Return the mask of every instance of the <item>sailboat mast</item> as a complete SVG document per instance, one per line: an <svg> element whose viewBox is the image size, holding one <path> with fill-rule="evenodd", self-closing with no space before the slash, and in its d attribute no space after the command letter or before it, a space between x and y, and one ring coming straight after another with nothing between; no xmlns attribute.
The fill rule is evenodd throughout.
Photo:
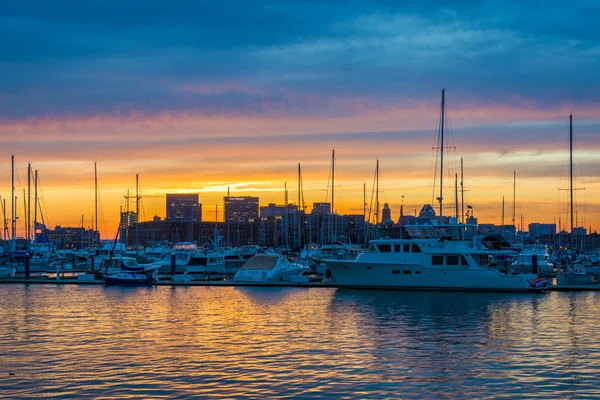
<svg viewBox="0 0 600 400"><path fill-rule="evenodd" d="M515 228L515 234L516 232L516 185L516 171L513 171L513 208L512 219L512 223Z"/></svg>
<svg viewBox="0 0 600 400"><path fill-rule="evenodd" d="M464 184L463 165L463 159L461 156L461 179L460 183L461 189L461 218L460 222L462 223L466 222L464 220L465 213L464 212Z"/></svg>
<svg viewBox="0 0 600 400"><path fill-rule="evenodd" d="M15 197L14 190L15 192L14 179L14 155L11 155L11 185L12 189L11 194L11 207L12 211L11 220L11 251L16 251L16 228L15 223L16 225L15 212Z"/></svg>
<svg viewBox="0 0 600 400"><path fill-rule="evenodd" d="M300 220L301 198L301 166L299 162L298 165L298 209L297 218L298 222L297 226L298 232L298 245L301 246L301 225Z"/></svg>
<svg viewBox="0 0 600 400"><path fill-rule="evenodd" d="M135 247L137 252L139 245L139 202L140 198L139 193L139 174L136 174L136 220Z"/></svg>
<svg viewBox="0 0 600 400"><path fill-rule="evenodd" d="M26 232L28 242L31 238L31 203L30 205L31 199L31 163L28 163L28 173L27 177L28 181L27 198L27 232Z"/></svg>
<svg viewBox="0 0 600 400"><path fill-rule="evenodd" d="M366 208L366 182L364 182L363 185L363 222L364 220L363 227L363 243L366 248L367 233L367 229Z"/></svg>
<svg viewBox="0 0 600 400"><path fill-rule="evenodd" d="M376 199L375 206L376 204L375 217L375 221L376 227L377 227L380 221L379 220L379 208L380 210L379 203L379 188L378 190L379 182L379 162L377 158L376 163L375 179L376 181Z"/></svg>
<svg viewBox="0 0 600 400"><path fill-rule="evenodd" d="M455 173L455 217L458 223L459 204L458 199L458 174Z"/></svg>
<svg viewBox="0 0 600 400"><path fill-rule="evenodd" d="M572 123L573 117L571 112L570 117L570 133L569 138L570 148L569 152L570 156L570 180L569 184L570 198L570 223L571 251L574 247L573 242L574 242L573 231L574 224L573 223L574 214L573 211L573 128Z"/></svg>
<svg viewBox="0 0 600 400"><path fill-rule="evenodd" d="M444 134L445 112L445 89L442 89L441 112L440 137L440 194L438 199L439 201L439 212L440 220L443 215L443 171L444 149Z"/></svg>
<svg viewBox="0 0 600 400"><path fill-rule="evenodd" d="M331 210L331 214L332 234L329 241L331 241L335 240L336 234L335 217L334 198L335 176L335 151L333 148L332 153L332 193Z"/></svg>
<svg viewBox="0 0 600 400"><path fill-rule="evenodd" d="M38 204L38 170L35 170L34 175L34 221L33 238L34 243L36 239L37 212Z"/></svg>
<svg viewBox="0 0 600 400"><path fill-rule="evenodd" d="M99 231L98 230L98 191L97 170L97 164L98 163L94 162L94 173L95 201L95 232Z"/></svg>

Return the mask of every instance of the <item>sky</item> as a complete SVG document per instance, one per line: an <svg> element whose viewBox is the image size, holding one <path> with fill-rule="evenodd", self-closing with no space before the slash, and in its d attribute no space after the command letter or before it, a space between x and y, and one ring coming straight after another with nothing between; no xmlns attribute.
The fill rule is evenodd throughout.
<svg viewBox="0 0 600 400"><path fill-rule="evenodd" d="M10 221L11 153L16 159L17 216L23 216L23 189L27 187L27 164L38 170L42 213L47 226L91 226L94 213L94 163L97 162L100 205L99 228L104 239L115 235L120 210L127 208L126 195L134 196L137 173L141 196L140 221L165 215L165 192L199 193L205 221L222 220L222 197L227 194L259 196L261 205L284 202L284 184L291 202L297 202L297 168L301 164L304 199L310 205L331 199L331 151L335 149L335 211L362 214L366 186L368 208L372 208L375 163L379 160L379 200L390 205L393 219L398 219L401 203L408 214L428 203L437 207L436 147L442 87L446 89L446 140L444 204L453 211L455 174L463 157L465 198L480 222L501 224L505 198L505 222L546 222L568 227L568 190L569 180L569 113L574 113L574 175L576 224L596 231L600 221L600 32L597 28L598 1L538 2L423 1L405 5L396 1L205 1L25 0L4 4L0 11L0 122L0 196L8 201L7 217ZM513 172L517 178L513 197Z"/></svg>

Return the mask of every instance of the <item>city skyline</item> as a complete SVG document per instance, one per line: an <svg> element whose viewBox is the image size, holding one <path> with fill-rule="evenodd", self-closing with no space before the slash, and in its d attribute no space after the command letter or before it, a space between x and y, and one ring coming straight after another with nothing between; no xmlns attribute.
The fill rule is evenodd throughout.
<svg viewBox="0 0 600 400"><path fill-rule="evenodd" d="M513 175L516 171L516 221L566 224L568 176L568 114L574 115L576 189L577 225L596 230L600 220L600 145L597 138L600 130L600 49L594 17L599 6L581 1L567 7L545 3L515 4L426 3L402 7L384 1L341 4L334 2L304 3L268 2L254 8L211 5L210 14L202 2L180 2L178 7L165 7L158 2L116 2L69 4L31 1L8 5L0 12L2 36L16 38L0 45L5 58L0 67L0 133L4 141L0 155L0 196L10 200L10 154L17 162L16 195L22 217L22 189L26 186L27 162L39 171L46 225L79 226L90 226L94 211L94 161L98 166L100 231L103 239L114 237L127 192L135 192L135 176L139 173L142 204L140 222L163 216L165 193L199 193L204 221L214 220L215 204L222 221L222 202L229 188L232 196L259 196L261 205L283 204L286 181L291 203L297 202L297 163L301 163L305 203L327 202L331 149L336 149L336 213L363 214L363 184L370 202L376 158L380 165L380 204L388 203L395 221L402 203L410 211L429 203L438 211L433 190L436 136L441 88L446 88L446 103L454 167L463 156L467 198L480 222L500 223L504 195L506 224L512 223ZM454 183L451 178L443 200L450 205Z"/></svg>

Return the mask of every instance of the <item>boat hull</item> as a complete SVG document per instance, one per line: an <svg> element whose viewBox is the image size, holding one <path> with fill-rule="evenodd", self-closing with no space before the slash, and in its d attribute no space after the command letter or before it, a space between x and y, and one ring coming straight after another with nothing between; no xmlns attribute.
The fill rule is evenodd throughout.
<svg viewBox="0 0 600 400"><path fill-rule="evenodd" d="M405 290L463 291L485 291L516 292L539 291L544 288L535 287L532 283L539 277L533 274L506 274L492 268L439 268L429 267L417 264L383 264L338 260L328 260L327 263L337 284L341 287L357 288Z"/></svg>
<svg viewBox="0 0 600 400"><path fill-rule="evenodd" d="M152 286L152 278L144 275L134 274L119 274L115 276L105 276L104 279L106 285L115 286Z"/></svg>

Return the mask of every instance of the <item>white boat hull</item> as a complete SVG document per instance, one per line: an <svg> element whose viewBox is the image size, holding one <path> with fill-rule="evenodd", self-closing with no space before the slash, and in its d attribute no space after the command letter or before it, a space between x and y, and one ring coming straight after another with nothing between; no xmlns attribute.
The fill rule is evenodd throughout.
<svg viewBox="0 0 600 400"><path fill-rule="evenodd" d="M458 290L481 291L528 291L533 289L532 284L538 277L533 274L519 274L515 275L503 273L493 268L448 267L438 268L425 266L417 264L394 264L353 262L341 260L326 260L328 265L337 284L342 287L392 289L405 290Z"/></svg>

